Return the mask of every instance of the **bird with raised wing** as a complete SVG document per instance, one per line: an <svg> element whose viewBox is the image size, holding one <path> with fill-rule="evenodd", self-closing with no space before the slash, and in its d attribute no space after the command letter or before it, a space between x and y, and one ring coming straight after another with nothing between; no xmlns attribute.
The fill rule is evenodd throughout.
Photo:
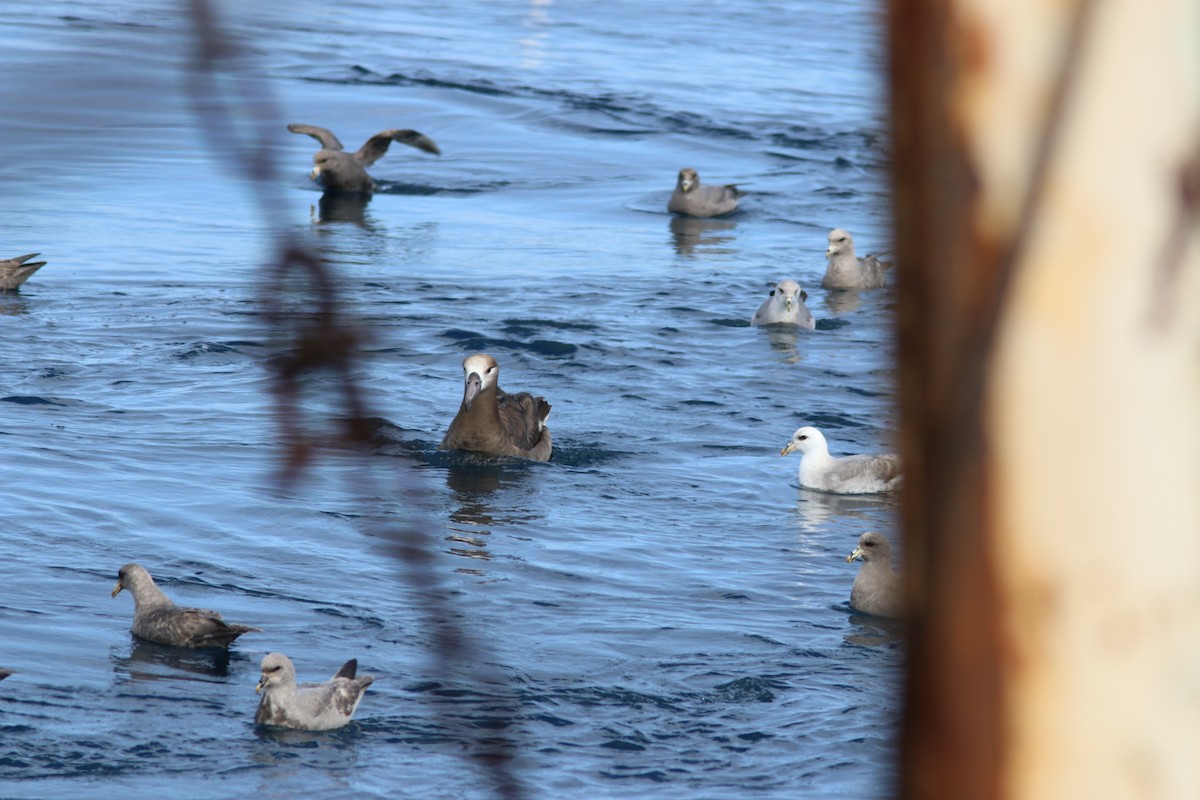
<svg viewBox="0 0 1200 800"><path fill-rule="evenodd" d="M290 132L308 135L320 143L321 149L313 156L314 168L309 176L327 192L349 192L372 193L376 188L376 184L366 170L387 152L391 142L395 141L435 155L440 155L440 150L431 139L416 131L392 129L382 131L369 138L360 149L352 154L345 151L342 144L331 131L317 126L293 123L286 126Z"/></svg>
<svg viewBox="0 0 1200 800"><path fill-rule="evenodd" d="M323 683L296 683L295 666L285 654L269 653L261 661L261 676L255 691L262 694L254 717L257 724L311 731L328 730L342 727L349 723L366 690L374 681L374 675L356 676L358 660L352 659L346 662L330 680Z"/></svg>
<svg viewBox="0 0 1200 800"><path fill-rule="evenodd" d="M460 407L439 447L443 450L465 450L548 462L552 451L552 436L545 423L552 407L543 397L524 392L509 394L498 387L499 366L495 359L487 354L474 354L463 360L464 392Z"/></svg>

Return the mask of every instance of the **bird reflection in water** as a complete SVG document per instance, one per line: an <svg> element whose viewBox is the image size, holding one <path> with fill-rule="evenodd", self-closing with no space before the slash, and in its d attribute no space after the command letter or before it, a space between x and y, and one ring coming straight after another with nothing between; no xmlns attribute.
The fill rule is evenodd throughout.
<svg viewBox="0 0 1200 800"><path fill-rule="evenodd" d="M450 554L488 562L492 557L485 537L491 536L491 528L507 521L497 518L490 497L499 490L513 487L524 481L530 469L530 463L515 459L474 453L454 452L447 466L446 475L447 485L459 507L449 513L449 520L459 528L448 536ZM457 572L481 575L486 574L478 569L465 567L456 569Z"/></svg>
<svg viewBox="0 0 1200 800"><path fill-rule="evenodd" d="M127 671L132 679L139 680L179 679L179 672L208 677L224 677L228 675L231 658L245 658L226 648L184 648L150 642L131 634L131 646L128 657L118 654L115 647L110 657L115 668Z"/></svg>
<svg viewBox="0 0 1200 800"><path fill-rule="evenodd" d="M365 228L370 228L365 216L366 207L371 199L371 195L366 193L351 193L327 192L322 194L316 207L310 207L310 216L314 223L321 224L336 222L350 222Z"/></svg>
<svg viewBox="0 0 1200 800"><path fill-rule="evenodd" d="M836 289L827 291L825 296L824 305L832 314L836 315L856 311L861 307L861 294L858 290L848 289Z"/></svg>
<svg viewBox="0 0 1200 800"><path fill-rule="evenodd" d="M732 251L717 247L733 241L734 237L728 233L736 227L736 221L727 219L697 218L673 215L670 219L669 226L676 251L681 255L691 256L699 246L716 253Z"/></svg>

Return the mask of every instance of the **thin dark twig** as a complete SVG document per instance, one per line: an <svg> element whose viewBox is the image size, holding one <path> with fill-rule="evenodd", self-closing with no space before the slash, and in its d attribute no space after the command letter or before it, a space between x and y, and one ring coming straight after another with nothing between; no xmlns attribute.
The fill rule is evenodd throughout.
<svg viewBox="0 0 1200 800"><path fill-rule="evenodd" d="M249 176L262 211L278 238L276 257L267 270L261 293L264 320L282 356L273 360L275 414L285 449L283 480L289 485L301 477L323 437L307 430L300 400L316 375L332 373L340 399L336 438L357 448L364 458L370 455L367 404L354 370L365 334L342 311L336 281L323 259L284 234L280 208L284 207L271 158L273 139L282 129L270 92L246 65L245 56L227 40L208 0L188 0L196 46L188 74L188 86L195 110L212 145L226 163L235 163ZM411 517L407 525L381 525L376 534L391 545L389 551L403 567L406 581L416 590L418 611L441 674L458 676L478 685L506 686L505 679L455 620L435 562L434 521L420 517L425 491L407 463L397 485ZM450 720L462 739L477 743L476 758L483 763L498 797L518 800L526 794L513 768L518 744L510 737L486 738L467 723ZM366 460L355 480L355 491L362 505L381 495L379 477ZM518 715L517 701L504 691L498 709L510 727Z"/></svg>

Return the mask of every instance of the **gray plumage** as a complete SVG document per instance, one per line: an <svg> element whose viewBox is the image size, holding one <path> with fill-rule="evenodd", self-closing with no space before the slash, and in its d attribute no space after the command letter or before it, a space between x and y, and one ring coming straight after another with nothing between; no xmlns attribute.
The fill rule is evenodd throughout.
<svg viewBox="0 0 1200 800"><path fill-rule="evenodd" d="M695 217L711 217L726 214L736 210L740 197L745 194L733 184L721 186L701 184L697 171L691 168L684 168L679 171L677 185L668 202L668 212L683 214Z"/></svg>
<svg viewBox="0 0 1200 800"><path fill-rule="evenodd" d="M751 325L756 326L770 324L793 324L810 330L815 328L815 321L805 303L807 295L797 281L785 280L779 282L752 317Z"/></svg>
<svg viewBox="0 0 1200 800"><path fill-rule="evenodd" d="M7 259L0 259L0 291L10 291L18 289L30 276L47 263L43 261L27 263L29 259L36 257L40 253L32 253Z"/></svg>
<svg viewBox="0 0 1200 800"><path fill-rule="evenodd" d="M226 623L217 611L176 606L157 586L146 569L133 562L120 568L117 582L111 593L114 599L124 588L132 594L135 604L132 632L143 639L161 644L192 648L209 647L227 647L241 634L262 629L238 624Z"/></svg>
<svg viewBox="0 0 1200 800"><path fill-rule="evenodd" d="M15 673L11 670L0 668L0 681Z"/></svg>
<svg viewBox="0 0 1200 800"><path fill-rule="evenodd" d="M891 262L883 262L872 254L860 259L856 257L853 239L849 233L842 229L834 229L828 234L827 267L821 286L827 289L870 289L883 287L886 283L886 270L892 266Z"/></svg>
<svg viewBox="0 0 1200 800"><path fill-rule="evenodd" d="M860 536L857 547L846 559L848 564L860 558L864 563L855 578L851 591L850 606L857 611L877 616L897 618L903 616L902 578L892 569L890 545L886 537L876 532L866 532Z"/></svg>
<svg viewBox="0 0 1200 800"><path fill-rule="evenodd" d="M830 455L826 441L822 433L814 427L802 427L795 432L791 440L781 451L780 455L785 456L798 450L801 454L798 476L800 486L833 493L848 494L878 493L899 489L902 477L899 457L893 454L867 455L855 455L839 458Z"/></svg>
<svg viewBox="0 0 1200 800"><path fill-rule="evenodd" d="M549 461L552 450L552 436L545 424L552 407L545 399L525 392L509 394L498 387L498 363L487 354L476 354L463 359L464 393L460 407L439 447L443 450L463 450L522 458L539 461Z"/></svg>
<svg viewBox="0 0 1200 800"><path fill-rule="evenodd" d="M365 168L374 163L386 153L392 140L439 156L441 152L433 141L417 131L391 129L379 132L370 138L353 154L345 152L342 144L330 130L316 126L292 123L286 127L290 132L308 135L318 141L322 148L313 157L314 166L310 178L319 183L326 192L352 192L371 193L377 186Z"/></svg>
<svg viewBox="0 0 1200 800"><path fill-rule="evenodd" d="M374 681L372 674L356 678L357 663L355 659L346 662L330 680L324 683L296 683L294 665L288 657L280 653L269 653L261 661L261 677L256 689L261 695L254 719L258 724L312 731L333 729L343 727L350 721L366 690Z"/></svg>

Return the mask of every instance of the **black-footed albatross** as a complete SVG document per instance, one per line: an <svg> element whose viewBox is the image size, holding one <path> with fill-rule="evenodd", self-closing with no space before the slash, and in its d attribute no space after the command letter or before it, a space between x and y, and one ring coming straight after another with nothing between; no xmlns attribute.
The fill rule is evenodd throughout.
<svg viewBox="0 0 1200 800"><path fill-rule="evenodd" d="M889 542L882 534L871 531L860 535L857 548L846 558L847 564L859 559L864 562L855 579L851 590L850 607L867 614L885 617L898 618L903 615L902 579L891 567Z"/></svg>
<svg viewBox="0 0 1200 800"><path fill-rule="evenodd" d="M386 153L392 140L432 154L440 155L440 150L432 140L417 131L392 129L379 132L367 140L358 151L352 154L345 152L342 144L330 130L316 126L292 123L286 127L290 132L309 135L320 143L322 147L313 157L314 167L310 176L328 192L353 192L372 193L377 185L364 168L373 164Z"/></svg>
<svg viewBox="0 0 1200 800"><path fill-rule="evenodd" d="M275 652L265 656L261 663L261 676L255 691L262 695L255 714L255 723L311 731L337 729L349 723L367 688L375 681L372 675L356 677L357 659L348 660L329 681L322 683L296 683L294 665L286 655Z"/></svg>
<svg viewBox="0 0 1200 800"><path fill-rule="evenodd" d="M443 450L466 450L543 461L550 460L552 448L551 434L545 423L552 406L542 397L525 392L509 394L498 387L499 368L494 358L485 354L473 354L463 361L465 387L461 406L439 447Z"/></svg>
<svg viewBox="0 0 1200 800"><path fill-rule="evenodd" d="M739 198L745 194L734 185L702 185L696 169L684 168L679 171L677 185L668 202L667 211L702 218L717 216L729 213L736 209Z"/></svg>
<svg viewBox="0 0 1200 800"><path fill-rule="evenodd" d="M876 255L868 255L863 258L856 258L853 239L849 233L842 229L833 229L828 235L827 260L827 268L821 284L824 289L870 289L883 287L886 283L886 270L891 268L892 263L881 261Z"/></svg>
<svg viewBox="0 0 1200 800"><path fill-rule="evenodd" d="M191 648L212 647L227 647L241 634L262 629L245 625L226 623L218 612L203 609L178 607L158 588L147 570L135 563L128 563L119 570L117 582L111 594L114 599L123 589L128 589L133 596L136 605L131 631L142 639L161 644Z"/></svg>
<svg viewBox="0 0 1200 800"><path fill-rule="evenodd" d="M30 276L47 263L44 261L25 263L30 259L40 255L39 253L32 253L15 257L9 259L0 259L0 291L10 291L18 289Z"/></svg>

